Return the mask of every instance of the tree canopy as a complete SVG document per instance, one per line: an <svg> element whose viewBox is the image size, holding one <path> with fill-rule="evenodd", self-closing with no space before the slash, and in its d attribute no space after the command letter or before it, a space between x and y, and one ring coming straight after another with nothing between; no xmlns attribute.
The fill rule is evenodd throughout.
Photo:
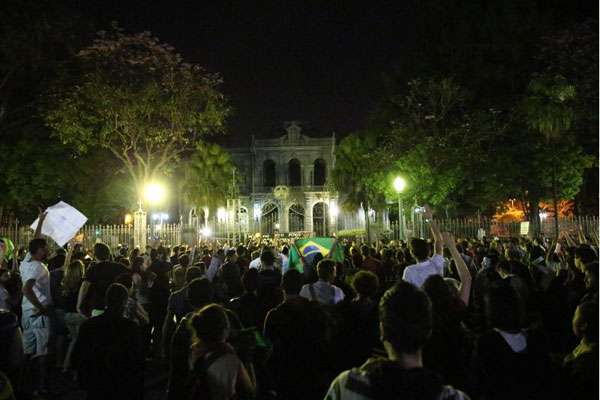
<svg viewBox="0 0 600 400"><path fill-rule="evenodd" d="M170 46L160 41L147 32L128 35L118 30L101 32L92 45L81 50L77 55L75 68L77 72L68 85L61 80L49 97L46 118L48 124L62 143L73 147L81 154L97 148L105 148L124 166L139 193L143 184L154 179L171 164L192 148L200 137L223 132L225 118L229 111L225 98L217 89L220 82L219 76L205 72L200 66L184 62L181 56Z"/></svg>

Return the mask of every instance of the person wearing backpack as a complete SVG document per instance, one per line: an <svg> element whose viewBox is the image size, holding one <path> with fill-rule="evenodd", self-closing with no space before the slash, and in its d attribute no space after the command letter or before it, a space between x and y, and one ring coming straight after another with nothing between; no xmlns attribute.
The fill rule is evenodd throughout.
<svg viewBox="0 0 600 400"><path fill-rule="evenodd" d="M223 400L253 397L256 389L254 380L236 354L232 346L227 343L230 329L229 319L224 308L216 304L209 304L193 315L191 319L191 326L195 334L196 339L192 345L190 363L192 370L192 381L190 399L218 399Z"/></svg>
<svg viewBox="0 0 600 400"><path fill-rule="evenodd" d="M317 282L304 285L300 292L300 296L320 303L326 305L334 305L344 300L344 293L340 288L332 284L335 279L335 261L328 259L322 259L317 265L317 272L319 279Z"/></svg>

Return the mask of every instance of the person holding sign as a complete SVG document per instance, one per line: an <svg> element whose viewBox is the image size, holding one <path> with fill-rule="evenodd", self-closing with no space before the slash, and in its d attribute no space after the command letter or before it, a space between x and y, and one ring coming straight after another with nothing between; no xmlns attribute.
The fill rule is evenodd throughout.
<svg viewBox="0 0 600 400"><path fill-rule="evenodd" d="M20 266L20 273L23 286L22 313L22 320L24 351L32 365L32 370L38 373L34 382L34 395L45 392L45 380L46 374L45 361L48 350L48 343L50 332L49 314L52 301L50 291L49 271L43 261L48 257L48 244L41 234L46 212L41 212L39 216L33 240L30 241L28 253Z"/></svg>

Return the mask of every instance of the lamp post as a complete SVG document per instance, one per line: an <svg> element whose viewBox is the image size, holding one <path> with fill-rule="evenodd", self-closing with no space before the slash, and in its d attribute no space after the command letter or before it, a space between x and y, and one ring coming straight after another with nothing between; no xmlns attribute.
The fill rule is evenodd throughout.
<svg viewBox="0 0 600 400"><path fill-rule="evenodd" d="M402 205L402 201L401 194L404 190L406 186L406 182L404 178L397 176L394 180L393 185L395 190L398 195L398 204L399 226L399 240L405 240L405 228L403 212Z"/></svg>

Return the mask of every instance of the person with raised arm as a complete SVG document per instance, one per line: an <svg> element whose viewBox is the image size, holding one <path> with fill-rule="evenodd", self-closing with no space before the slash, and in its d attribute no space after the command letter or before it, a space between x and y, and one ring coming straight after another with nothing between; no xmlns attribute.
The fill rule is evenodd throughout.
<svg viewBox="0 0 600 400"><path fill-rule="evenodd" d="M411 254L418 263L408 266L404 271L402 279L418 287L422 287L423 284L428 277L435 274L439 275L443 275L444 260L443 255L443 238L437 225L433 217L431 209L425 205L425 218L430 221L431 230L434 241L434 254L430 259L429 254L429 250L427 242L423 239L419 238L411 238L409 245Z"/></svg>
<svg viewBox="0 0 600 400"><path fill-rule="evenodd" d="M453 260L455 264L460 279L459 296L465 305L468 306L471 289L472 278L469 270L463 258L457 249L455 240L453 235L448 232L444 232L442 235L444 243L450 251Z"/></svg>
<svg viewBox="0 0 600 400"><path fill-rule="evenodd" d="M33 238L29 244L28 253L19 268L23 287L22 312L22 323L24 351L31 366L35 368L37 375L33 387L33 395L37 396L46 392L45 383L46 372L45 361L48 352L48 344L50 332L50 326L49 315L52 302L50 288L50 281L48 268L42 263L48 257L48 247L47 242L42 236L42 227L47 213L40 211L38 222Z"/></svg>

